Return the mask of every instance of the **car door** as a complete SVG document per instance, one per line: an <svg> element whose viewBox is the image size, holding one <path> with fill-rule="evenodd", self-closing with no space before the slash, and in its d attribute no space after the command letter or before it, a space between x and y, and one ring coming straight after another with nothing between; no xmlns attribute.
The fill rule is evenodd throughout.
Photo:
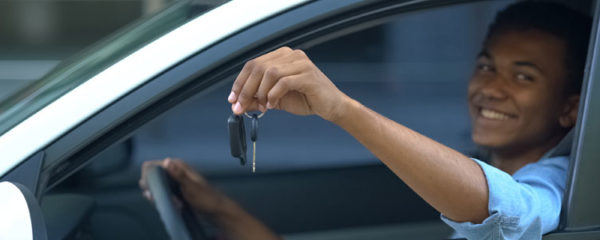
<svg viewBox="0 0 600 240"><path fill-rule="evenodd" d="M258 168L266 171L264 175L253 176L245 168L237 167L234 159L228 157L224 124L229 110L225 100L227 86L246 60L283 45L305 49L317 64L328 65L324 69L341 79L353 79L342 74L352 65L352 50L361 51L366 57L388 52L411 51L411 44L420 44L417 37L399 47L396 42L409 37L391 38L384 49L380 49L359 38L371 35L376 40L383 23L413 21L413 25L396 28L400 35L420 29L417 19L410 16L444 16L445 10L456 11L456 1L317 1L304 4L247 28L182 61L120 98L44 148L38 191L40 195L67 191L90 195L102 201L92 221L103 222L91 224L101 230L121 225L130 229L126 236L165 237L150 204L143 200L137 189L136 182L139 172L139 159L165 156L173 151L130 151L133 145L137 150L146 138L146 150L161 145L176 148L178 144L168 145L169 141L147 142L155 139L182 138L201 151L191 152L190 157L199 156L197 167L206 168L205 163L212 159L211 179L271 226L292 238L311 239L339 236L360 238L368 234L391 234L396 237L403 236L439 237L447 235L448 229L439 224L438 214L421 200L350 138L339 131L322 133L334 127L315 119L308 119L312 125L305 125L289 116L274 113L263 120L261 126L265 133L258 144L259 153ZM451 112L460 112L461 83L466 85L466 75L456 74L454 67L468 72L468 58L454 64L452 53L436 65L427 64L427 57L416 61L392 55L387 56L392 63L413 64L414 68L396 69L388 64L386 68L373 68L361 77L371 80L386 76L390 79L381 83L335 82L358 98L394 119L404 122L449 145L471 154L473 150L465 133L468 128L464 117L455 117L453 126L435 130L435 123L427 124L426 119L435 119L429 113L444 114L452 118ZM94 169L81 169L87 165L120 157L128 159L129 163L105 176L90 178L80 173ZM456 78L444 83L422 74L429 66ZM401 93L411 97L444 95L447 89L454 93L438 98L420 98L416 105L411 98L386 101L386 97ZM491 18L495 10L508 3L479 2L489 13L484 17ZM184 125L183 133L201 130L195 135L173 134L168 127L161 132L161 126ZM393 78L399 75L403 77L425 78L421 81L396 83ZM336 47L340 38L354 43L353 48ZM294 142L291 138L278 138L277 131L282 132L279 137L299 134L301 141ZM337 142L330 148L323 148L323 142ZM313 156L329 161L305 161ZM484 20L472 29L485 29ZM440 29L433 29L425 37L444 36L432 34ZM368 32L353 38L351 33L362 31ZM288 158L291 163L281 164L280 158ZM443 89L427 87L435 84L447 87ZM356 194L369 189L371 194ZM398 107L393 101L407 103ZM223 130L217 130L222 119ZM285 131L295 125L296 131ZM118 237L105 231L107 237ZM382 60L373 56L374 63ZM336 233L331 229L343 229Z"/></svg>

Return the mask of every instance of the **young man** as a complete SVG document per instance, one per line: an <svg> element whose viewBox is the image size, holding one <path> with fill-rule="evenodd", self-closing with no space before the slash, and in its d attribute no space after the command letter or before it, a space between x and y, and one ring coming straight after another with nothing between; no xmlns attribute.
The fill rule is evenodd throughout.
<svg viewBox="0 0 600 240"><path fill-rule="evenodd" d="M548 154L576 123L581 82L591 23L591 19L556 4L540 2L520 2L509 7L498 14L487 35L468 89L468 100L472 124L472 137L474 142L490 151L490 164L472 159L380 115L344 94L318 69L302 51L284 47L249 61L236 79L228 99L235 114L241 114L247 111L277 109L300 115L315 114L338 125L356 138L427 202L441 213L444 221L456 230L456 235L472 239L537 239L558 226L562 197L566 183L568 156L552 156ZM181 161L167 159L147 164L162 164L181 185L184 196L198 211L209 215L230 239L276 239L276 235L230 200L210 187L204 179ZM145 180L139 182L145 190Z"/></svg>

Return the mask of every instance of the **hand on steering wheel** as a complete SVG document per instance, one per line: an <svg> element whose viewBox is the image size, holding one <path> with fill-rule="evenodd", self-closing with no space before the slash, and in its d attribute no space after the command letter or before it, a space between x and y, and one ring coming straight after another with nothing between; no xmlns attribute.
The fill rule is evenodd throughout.
<svg viewBox="0 0 600 240"><path fill-rule="evenodd" d="M172 239L204 239L206 238L201 226L197 221L194 212L209 214L214 214L217 208L218 202L222 195L213 189L204 179L181 160L173 160L168 158L162 161L152 161L144 163L142 170L142 177L139 183L144 192L144 196L154 202L168 232Z"/></svg>

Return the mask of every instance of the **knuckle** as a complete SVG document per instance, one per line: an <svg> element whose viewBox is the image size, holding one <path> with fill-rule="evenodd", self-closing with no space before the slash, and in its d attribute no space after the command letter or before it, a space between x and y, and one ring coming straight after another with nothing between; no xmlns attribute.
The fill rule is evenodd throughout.
<svg viewBox="0 0 600 240"><path fill-rule="evenodd" d="M267 71L268 67L265 63L260 62L255 65L255 70L260 73L265 73Z"/></svg>
<svg viewBox="0 0 600 240"><path fill-rule="evenodd" d="M285 77L284 77L280 80L284 86L288 86L291 82L292 80L293 82L293 76L287 76Z"/></svg>
<svg viewBox="0 0 600 240"><path fill-rule="evenodd" d="M247 61L244 66L244 68L250 70L254 68L256 64L257 59L256 61L256 59L252 59L248 61Z"/></svg>
<svg viewBox="0 0 600 240"><path fill-rule="evenodd" d="M273 100L276 96L276 92L274 91L270 91L267 95L267 99L269 100Z"/></svg>
<svg viewBox="0 0 600 240"><path fill-rule="evenodd" d="M270 67L268 67L265 72L265 76L272 79L276 79L278 76L280 71L278 67L272 66Z"/></svg>
<svg viewBox="0 0 600 240"><path fill-rule="evenodd" d="M281 79L280 80L278 84L281 84L281 87L285 89L289 88L290 82L289 77L285 77Z"/></svg>
<svg viewBox="0 0 600 240"><path fill-rule="evenodd" d="M241 85L240 81L235 81L232 87L232 90L235 91L239 91L240 87L241 89L240 83Z"/></svg>
<svg viewBox="0 0 600 240"><path fill-rule="evenodd" d="M299 57L305 57L307 56L305 52L303 50L297 49L293 51L294 54Z"/></svg>
<svg viewBox="0 0 600 240"><path fill-rule="evenodd" d="M284 53L288 53L293 52L293 48L292 50L291 48L287 46L282 46L284 47L280 47L280 48L276 50L279 52Z"/></svg>
<svg viewBox="0 0 600 240"><path fill-rule="evenodd" d="M249 98L249 96L247 92L246 91L242 91L239 96L238 101L239 102L242 104L246 103L246 102Z"/></svg>
<svg viewBox="0 0 600 240"><path fill-rule="evenodd" d="M257 103L263 105L267 103L267 97L263 97L258 99Z"/></svg>
<svg viewBox="0 0 600 240"><path fill-rule="evenodd" d="M258 93L257 91L257 98L259 102L259 103L263 103L266 102L267 97L267 93L263 91L259 91Z"/></svg>

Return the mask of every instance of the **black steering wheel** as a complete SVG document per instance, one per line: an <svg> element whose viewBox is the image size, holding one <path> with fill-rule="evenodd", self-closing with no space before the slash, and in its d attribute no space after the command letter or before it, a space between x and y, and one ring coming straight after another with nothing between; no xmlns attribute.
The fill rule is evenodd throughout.
<svg viewBox="0 0 600 240"><path fill-rule="evenodd" d="M168 173L161 166L152 166L148 169L147 176L147 183L156 207L169 235L171 239L184 240L203 240L208 239L203 229L189 204L182 197L179 187L176 182L172 180ZM174 197L178 198L183 203L183 207L176 207Z"/></svg>

